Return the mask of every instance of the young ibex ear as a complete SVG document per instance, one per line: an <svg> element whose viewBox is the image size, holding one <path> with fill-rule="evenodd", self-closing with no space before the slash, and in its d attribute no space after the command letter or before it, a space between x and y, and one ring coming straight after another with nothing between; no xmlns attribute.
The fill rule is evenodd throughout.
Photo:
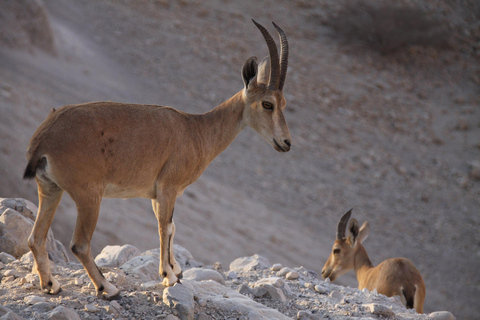
<svg viewBox="0 0 480 320"><path fill-rule="evenodd" d="M367 239L370 232L370 226L368 222L366 220L366 223L365 221L359 231L359 236L358 241L361 243Z"/></svg>
<svg viewBox="0 0 480 320"><path fill-rule="evenodd" d="M248 89L249 85L256 85L257 81L257 77L256 79L258 69L257 58L255 57L250 57L245 63L242 69L242 74L243 80L245 87L245 89Z"/></svg>
<svg viewBox="0 0 480 320"><path fill-rule="evenodd" d="M348 229L349 236L348 237L350 244L353 247L355 247L357 243L359 234L359 225L356 219L352 218L350 221Z"/></svg>

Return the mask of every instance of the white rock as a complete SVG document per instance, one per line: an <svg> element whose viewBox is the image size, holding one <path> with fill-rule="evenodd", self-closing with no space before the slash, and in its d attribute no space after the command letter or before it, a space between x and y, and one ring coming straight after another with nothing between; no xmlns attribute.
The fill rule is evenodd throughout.
<svg viewBox="0 0 480 320"><path fill-rule="evenodd" d="M58 306L47 314L47 319L54 320L81 320L77 313L71 309L66 308L62 306Z"/></svg>
<svg viewBox="0 0 480 320"><path fill-rule="evenodd" d="M131 259L141 254L140 250L129 244L121 246L117 245L107 245L95 259L95 263L100 267L119 267Z"/></svg>
<svg viewBox="0 0 480 320"><path fill-rule="evenodd" d="M292 271L290 268L287 268L285 267L283 268L275 274L280 277L285 277L288 273Z"/></svg>
<svg viewBox="0 0 480 320"><path fill-rule="evenodd" d="M282 269L282 264L278 263L277 263L273 265L272 264L271 270L274 271L278 271Z"/></svg>
<svg viewBox="0 0 480 320"><path fill-rule="evenodd" d="M159 281L160 280L159 269L159 258L149 255L141 255L133 258L121 266L120 269L124 271L127 274L133 274L137 276L142 282L146 282L154 280Z"/></svg>
<svg viewBox="0 0 480 320"><path fill-rule="evenodd" d="M375 315L387 317L391 317L395 315L395 314L392 310L387 307L386 306L375 303L373 303L371 304L365 305L365 308L371 313Z"/></svg>
<svg viewBox="0 0 480 320"><path fill-rule="evenodd" d="M456 320L456 317L453 316L453 314L447 311L437 311L439 312L434 312L429 314L428 317L428 319L437 320Z"/></svg>
<svg viewBox="0 0 480 320"><path fill-rule="evenodd" d="M251 270L261 270L266 269L270 267L270 265L267 259L257 254L254 255L250 257L246 257L238 258L231 262L230 266L230 270L235 271L240 271L247 272Z"/></svg>
<svg viewBox="0 0 480 320"><path fill-rule="evenodd" d="M321 294L325 294L327 292L326 288L320 285L315 285L314 290L315 288L315 291Z"/></svg>
<svg viewBox="0 0 480 320"><path fill-rule="evenodd" d="M40 302L44 302L47 300L43 297L32 295L24 298L24 301L26 304L33 305Z"/></svg>
<svg viewBox="0 0 480 320"><path fill-rule="evenodd" d="M12 255L6 252L0 252L0 262L4 263L2 264L7 264L16 260L16 258Z"/></svg>
<svg viewBox="0 0 480 320"><path fill-rule="evenodd" d="M194 300L192 292L185 286L177 283L172 287L167 287L163 292L163 302L170 307L175 309L179 314L181 319L194 320Z"/></svg>
<svg viewBox="0 0 480 320"><path fill-rule="evenodd" d="M218 283L213 281L204 281L200 282L185 280L181 282L200 299L204 299L208 301L208 307L215 310L218 310L220 314L224 313L228 314L233 313L242 314L244 319L250 319L254 320L265 319L272 319L285 320L290 318L282 314L278 311L267 307L261 304L256 302L250 298ZM228 299L223 298L225 293L228 297Z"/></svg>
<svg viewBox="0 0 480 320"><path fill-rule="evenodd" d="M98 307L97 307L92 303L88 304L85 305L85 310L88 312L93 312L91 313L97 312L99 311Z"/></svg>
<svg viewBox="0 0 480 320"><path fill-rule="evenodd" d="M295 280L299 278L299 276L298 272L294 271L289 271L291 272L288 272L285 276L287 280Z"/></svg>
<svg viewBox="0 0 480 320"><path fill-rule="evenodd" d="M236 272L232 271L230 271L227 276L228 279L238 279L238 274L237 276Z"/></svg>
<svg viewBox="0 0 480 320"><path fill-rule="evenodd" d="M12 255L16 258L19 258L26 253L30 251L27 242L28 237L33 226L37 209L33 204L26 200L18 198L0 198L0 252L6 252ZM54 239L51 229L48 230L46 241L46 248L50 259L56 262L68 262L68 256L62 244Z"/></svg>
<svg viewBox="0 0 480 320"><path fill-rule="evenodd" d="M186 279L198 281L212 280L216 281L221 284L225 284L225 281L222 275L218 272L214 270L198 268L193 268L183 272L183 278Z"/></svg>

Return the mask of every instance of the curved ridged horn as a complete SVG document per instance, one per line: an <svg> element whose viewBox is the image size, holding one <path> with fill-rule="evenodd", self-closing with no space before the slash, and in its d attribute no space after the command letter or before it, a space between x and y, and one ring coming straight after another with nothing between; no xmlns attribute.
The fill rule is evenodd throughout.
<svg viewBox="0 0 480 320"><path fill-rule="evenodd" d="M261 32L267 44L269 52L270 58L270 77L268 86L270 90L278 90L279 85L280 81L280 67L278 53L276 45L273 39L266 29L261 25L252 19L254 23Z"/></svg>
<svg viewBox="0 0 480 320"><path fill-rule="evenodd" d="M278 89L282 92L285 81L287 72L288 62L288 42L285 33L278 25L273 22L272 23L277 30L279 34L281 46L280 65L280 76L279 85Z"/></svg>
<svg viewBox="0 0 480 320"><path fill-rule="evenodd" d="M345 238L346 228L348 221L349 220L353 209L351 209L343 215L340 220L338 224L337 231L336 239L339 240Z"/></svg>

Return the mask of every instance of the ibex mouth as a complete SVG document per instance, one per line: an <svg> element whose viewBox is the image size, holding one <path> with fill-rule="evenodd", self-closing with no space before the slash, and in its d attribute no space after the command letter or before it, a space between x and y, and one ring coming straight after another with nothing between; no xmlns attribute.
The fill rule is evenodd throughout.
<svg viewBox="0 0 480 320"><path fill-rule="evenodd" d="M275 139L273 139L274 143L274 147L276 151L281 152L288 152L290 149L290 145L286 144L286 145L282 147Z"/></svg>

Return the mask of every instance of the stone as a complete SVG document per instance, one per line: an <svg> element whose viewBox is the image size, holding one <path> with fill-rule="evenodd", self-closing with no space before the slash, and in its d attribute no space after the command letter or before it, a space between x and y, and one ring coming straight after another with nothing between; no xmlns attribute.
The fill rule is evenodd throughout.
<svg viewBox="0 0 480 320"><path fill-rule="evenodd" d="M289 272L285 275L285 278L288 280L295 280L299 278L299 273L295 271L291 271Z"/></svg>
<svg viewBox="0 0 480 320"><path fill-rule="evenodd" d="M30 309L35 311L39 313L45 313L50 311L53 309L53 305L51 303L47 302L37 302L39 303L35 303Z"/></svg>
<svg viewBox="0 0 480 320"><path fill-rule="evenodd" d="M171 287L167 287L163 292L163 302L170 307L176 310L181 320L194 320L194 298L192 292L185 286L178 283Z"/></svg>
<svg viewBox="0 0 480 320"><path fill-rule="evenodd" d="M326 288L320 285L315 285L314 290L319 293L321 294L325 294L327 292Z"/></svg>
<svg viewBox="0 0 480 320"><path fill-rule="evenodd" d="M0 306L0 319L3 320L24 320L24 318L16 314L10 309L1 305Z"/></svg>
<svg viewBox="0 0 480 320"><path fill-rule="evenodd" d="M238 290L239 293L245 295L252 294L252 289L246 284L242 284Z"/></svg>
<svg viewBox="0 0 480 320"><path fill-rule="evenodd" d="M235 271L240 271L247 272L253 270L261 270L270 268L270 265L267 259L257 254L254 255L250 257L246 257L238 258L231 262L230 266L230 270Z"/></svg>
<svg viewBox="0 0 480 320"><path fill-rule="evenodd" d="M395 314L392 310L385 306L380 304L374 303L369 304L365 305L366 310L375 315L380 316L387 317L391 317L395 316Z"/></svg>
<svg viewBox="0 0 480 320"><path fill-rule="evenodd" d="M456 320L456 317L451 313L447 311L437 311L439 312L434 312L429 314L428 317L428 319L435 320Z"/></svg>
<svg viewBox="0 0 480 320"><path fill-rule="evenodd" d="M7 264L16 260L16 258L12 255L6 252L1 252L0 255L0 262Z"/></svg>
<svg viewBox="0 0 480 320"><path fill-rule="evenodd" d="M282 264L278 263L277 263L273 265L272 264L271 270L274 271L278 271L282 269Z"/></svg>
<svg viewBox="0 0 480 320"><path fill-rule="evenodd" d="M58 306L47 314L47 319L54 320L82 320L79 316L74 310L67 308L63 306Z"/></svg>
<svg viewBox="0 0 480 320"><path fill-rule="evenodd" d="M18 259L30 250L27 244L27 240L33 227L37 209L32 203L26 200L18 198L0 198L0 252L6 252ZM46 248L50 259L55 262L69 262L67 254L63 245L53 237L53 232L49 229L46 239Z"/></svg>
<svg viewBox="0 0 480 320"><path fill-rule="evenodd" d="M299 311L297 314L297 319L300 320L320 320L324 318L314 315L311 313L307 311Z"/></svg>
<svg viewBox="0 0 480 320"><path fill-rule="evenodd" d="M137 276L142 282L146 282L154 280L159 281L160 280L159 269L159 258L151 255L141 255L135 257L128 261L119 268L127 274L133 274Z"/></svg>
<svg viewBox="0 0 480 320"><path fill-rule="evenodd" d="M32 295L24 298L24 301L26 304L33 305L40 302L44 302L47 300L43 297Z"/></svg>
<svg viewBox="0 0 480 320"><path fill-rule="evenodd" d="M232 271L230 271L227 276L228 279L238 279L238 274L237 276L236 272Z"/></svg>
<svg viewBox="0 0 480 320"><path fill-rule="evenodd" d="M117 245L108 245L102 250L100 254L96 255L95 262L99 267L119 267L131 259L141 254L140 250L129 244L121 246Z"/></svg>
<svg viewBox="0 0 480 320"><path fill-rule="evenodd" d="M182 284L187 287L199 299L203 299L208 301L208 308L214 310L218 310L219 313L235 313L243 315L239 319L261 320L259 319L275 319L282 320L291 319L273 308L269 308L261 304L256 302L252 299L214 281L202 281L200 282L188 280L183 280ZM226 295L228 299L224 297Z"/></svg>
<svg viewBox="0 0 480 320"><path fill-rule="evenodd" d="M93 312L91 313L97 312L100 310L92 303L90 303L85 305L85 310L88 312Z"/></svg>
<svg viewBox="0 0 480 320"><path fill-rule="evenodd" d="M224 285L225 281L222 275L218 272L214 270L205 269L199 268L193 268L183 272L183 278L197 281L212 280Z"/></svg>
<svg viewBox="0 0 480 320"><path fill-rule="evenodd" d="M279 301L284 302L286 301L286 297L284 292L285 286L285 282L281 278L277 277L268 277L270 278L265 278L258 281L254 284L253 293L256 297L261 297L267 294L271 299Z"/></svg>
<svg viewBox="0 0 480 320"><path fill-rule="evenodd" d="M288 273L292 271L291 269L284 267L286 268L283 268L275 274L279 277L283 277L287 275Z"/></svg>
<svg viewBox="0 0 480 320"><path fill-rule="evenodd" d="M199 313L196 319L197 320L213 320L213 318L208 315L204 313Z"/></svg>

